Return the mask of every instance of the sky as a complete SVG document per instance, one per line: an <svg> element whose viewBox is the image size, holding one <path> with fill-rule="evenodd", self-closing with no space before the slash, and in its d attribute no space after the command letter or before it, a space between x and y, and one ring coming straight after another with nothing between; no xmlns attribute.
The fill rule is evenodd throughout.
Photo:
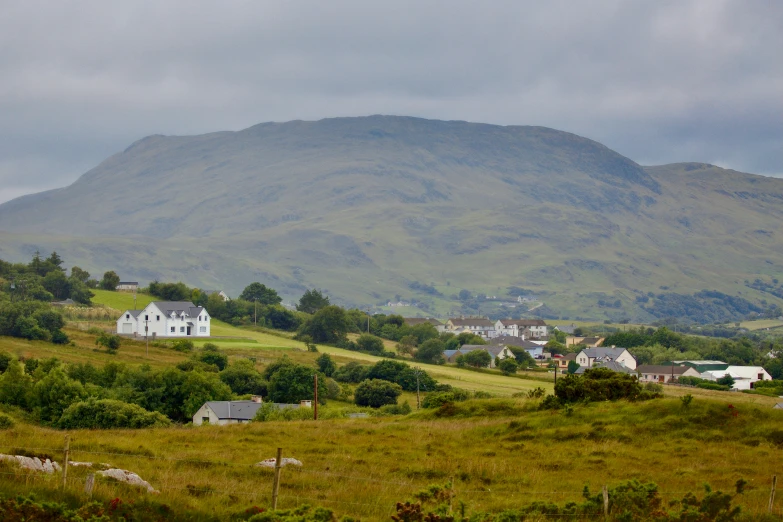
<svg viewBox="0 0 783 522"><path fill-rule="evenodd" d="M387 114L511 125L540 125L573 132L598 141L644 165L694 160L758 174L783 177L783 2L777 0L633 0L549 1L496 0L292 1L284 0L203 2L198 0L61 2L0 0L0 202L25 194L68 185L103 160L150 134L180 135L242 129L266 121Z"/></svg>

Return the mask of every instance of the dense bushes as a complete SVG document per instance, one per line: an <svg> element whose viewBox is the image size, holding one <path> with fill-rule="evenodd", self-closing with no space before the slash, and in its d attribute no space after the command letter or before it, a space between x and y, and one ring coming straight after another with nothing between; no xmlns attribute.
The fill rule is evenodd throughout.
<svg viewBox="0 0 783 522"><path fill-rule="evenodd" d="M662 396L658 393L643 390L636 377L628 374L616 372L604 368L587 369L583 375L567 375L559 379L555 386L555 396L560 402L570 403L582 401L590 402L621 399L640 400Z"/></svg>
<svg viewBox="0 0 783 522"><path fill-rule="evenodd" d="M165 427L171 424L165 416L157 412L150 412L136 405L110 399L98 400L91 398L86 401L72 404L65 410L57 423L58 427L65 429L99 429L132 428Z"/></svg>
<svg viewBox="0 0 783 522"><path fill-rule="evenodd" d="M64 344L69 342L68 337L61 330L65 325L65 321L60 313L52 309L49 305L34 301L14 302L0 302L0 336L8 336L34 340L52 341L58 344Z"/></svg>
<svg viewBox="0 0 783 522"><path fill-rule="evenodd" d="M385 380L377 379L368 379L359 384L354 392L355 404L359 406L366 406L374 408L379 408L385 405L393 405L397 403L397 399L402 392L402 388L397 384Z"/></svg>

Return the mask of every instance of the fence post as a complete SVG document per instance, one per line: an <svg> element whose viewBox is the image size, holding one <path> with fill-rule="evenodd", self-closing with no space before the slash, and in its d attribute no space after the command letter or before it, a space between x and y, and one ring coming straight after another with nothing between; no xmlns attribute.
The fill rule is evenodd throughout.
<svg viewBox="0 0 783 522"><path fill-rule="evenodd" d="M772 513L773 509L773 505L775 496L776 484L776 475L773 475L772 480L771 490L769 502L768 507L768 512Z"/></svg>
<svg viewBox="0 0 783 522"><path fill-rule="evenodd" d="M91 473L87 476L85 484L85 492L91 500L93 491L95 475Z"/></svg>
<svg viewBox="0 0 783 522"><path fill-rule="evenodd" d="M603 504L604 516L606 517L608 516L609 508L609 503L608 490L606 485L604 485L603 488Z"/></svg>
<svg viewBox="0 0 783 522"><path fill-rule="evenodd" d="M278 496L280 481L281 466L282 456L282 448L278 448L277 450L275 466L274 471L274 476L272 498L272 509L276 511L277 507Z"/></svg>
<svg viewBox="0 0 783 522"><path fill-rule="evenodd" d="M64 490L66 487L67 476L69 460L70 442L70 436L66 434L65 438L64 451L63 474L63 479L62 486Z"/></svg>

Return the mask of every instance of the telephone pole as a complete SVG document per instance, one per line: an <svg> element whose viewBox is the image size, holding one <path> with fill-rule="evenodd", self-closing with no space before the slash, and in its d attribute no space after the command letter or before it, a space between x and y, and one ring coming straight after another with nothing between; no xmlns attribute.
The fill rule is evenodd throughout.
<svg viewBox="0 0 783 522"><path fill-rule="evenodd" d="M316 372L314 375L314 401L313 405L314 411L314 420L318 420L318 375Z"/></svg>
<svg viewBox="0 0 783 522"><path fill-rule="evenodd" d="M148 324L149 320L145 319L145 333L146 353L146 357L150 356L149 355L149 343L148 328Z"/></svg>
<svg viewBox="0 0 783 522"><path fill-rule="evenodd" d="M420 409L420 388L419 379L420 369L417 367L415 372L416 376L416 380L417 388L416 392L417 394L417 410Z"/></svg>

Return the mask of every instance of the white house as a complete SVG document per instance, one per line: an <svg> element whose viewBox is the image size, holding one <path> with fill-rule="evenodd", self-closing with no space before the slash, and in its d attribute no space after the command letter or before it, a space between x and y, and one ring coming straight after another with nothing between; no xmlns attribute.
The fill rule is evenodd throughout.
<svg viewBox="0 0 783 522"><path fill-rule="evenodd" d="M688 366L683 366L671 365L667 366L659 365L641 365L636 368L639 377L639 381L642 382L668 383L681 377L701 377L698 371Z"/></svg>
<svg viewBox="0 0 783 522"><path fill-rule="evenodd" d="M137 282L121 281L116 285L115 290L120 291L129 291L136 292L138 289L139 283Z"/></svg>
<svg viewBox="0 0 783 522"><path fill-rule="evenodd" d="M770 375L763 367L757 366L729 366L724 370L715 370L704 372L700 375L701 378L713 381L716 381L722 377L729 375L734 379L734 384L731 389L742 390L749 390L754 388L754 383L763 380L773 380Z"/></svg>
<svg viewBox="0 0 783 522"><path fill-rule="evenodd" d="M632 370L636 370L637 366L637 362L634 356L626 349L613 347L609 348L601 347L593 347L583 349L577 354L576 361L582 368L592 368L596 362L606 363L607 362L617 362Z"/></svg>
<svg viewBox="0 0 783 522"><path fill-rule="evenodd" d="M453 318L447 320L445 327L446 331L457 334L465 332L469 332L480 336L485 339L490 339L496 336L495 324L487 318Z"/></svg>
<svg viewBox="0 0 783 522"><path fill-rule="evenodd" d="M540 319L499 319L494 325L497 335L503 335L517 337L523 337L524 330L529 330L531 337L535 338L546 337L548 332L548 327L544 321Z"/></svg>
<svg viewBox="0 0 783 522"><path fill-rule="evenodd" d="M211 319L207 311L202 307L196 306L190 301L174 302L156 301L149 303L143 310L126 310L117 320L117 334L157 337L209 337Z"/></svg>
<svg viewBox="0 0 783 522"><path fill-rule="evenodd" d="M222 290L203 290L203 293L209 296L213 294L216 294L224 300L222 301L228 301L231 299L230 298L226 292Z"/></svg>

